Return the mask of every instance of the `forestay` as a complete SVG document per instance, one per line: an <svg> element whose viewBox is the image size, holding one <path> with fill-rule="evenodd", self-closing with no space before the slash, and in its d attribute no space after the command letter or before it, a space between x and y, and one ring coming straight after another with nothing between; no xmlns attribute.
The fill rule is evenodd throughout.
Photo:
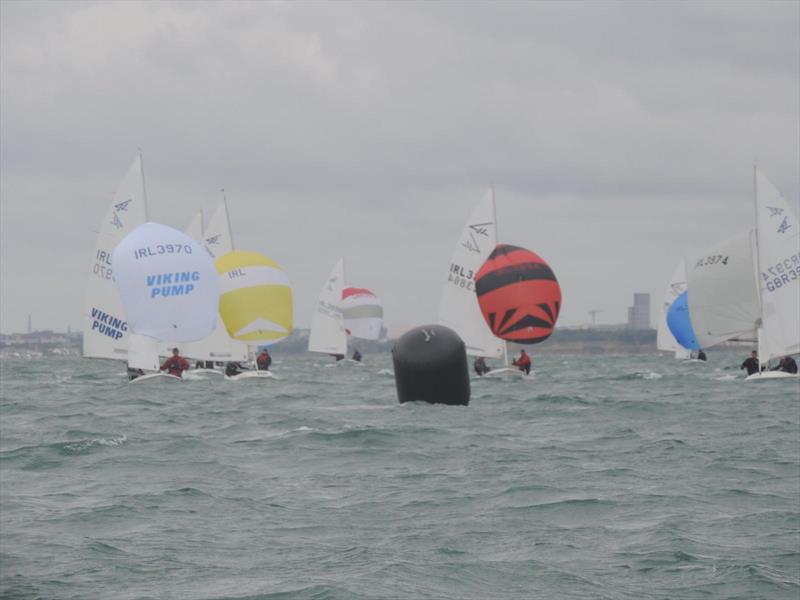
<svg viewBox="0 0 800 600"><path fill-rule="evenodd" d="M128 324L120 297L113 280L112 253L119 242L129 233L147 220L146 199L141 155L137 155L116 193L101 223L89 270L83 326L83 356L97 358L126 359L128 352Z"/></svg>
<svg viewBox="0 0 800 600"><path fill-rule="evenodd" d="M342 308L345 328L347 333L353 337L362 339L373 340L379 340L383 326L383 307L379 298L372 292L365 288L348 287L343 290L342 297Z"/></svg>
<svg viewBox="0 0 800 600"><path fill-rule="evenodd" d="M341 302L345 279L344 260L340 259L335 265L321 291L316 310L313 314L308 347L309 351L330 354L345 355L347 351L347 336L344 324Z"/></svg>
<svg viewBox="0 0 800 600"><path fill-rule="evenodd" d="M480 309L475 289L475 276L495 247L497 242L495 208L493 195L490 190L474 209L461 233L450 263L443 289L439 313L439 323L456 331L465 343L467 355L499 358L504 355L504 343L494 335L484 319Z"/></svg>
<svg viewBox="0 0 800 600"><path fill-rule="evenodd" d="M688 302L691 321L699 347L707 348L727 340L736 339L755 340L761 314L755 276L751 236L748 232L716 246L705 253L686 260L688 276Z"/></svg>
<svg viewBox="0 0 800 600"><path fill-rule="evenodd" d="M678 297L688 289L687 277L685 260L681 259L679 263L674 270L664 294L660 315L657 333L657 346L658 350L667 351L671 351L675 353L676 358L687 358L691 355L688 350L679 344L671 332L667 322L667 314L670 308Z"/></svg>
<svg viewBox="0 0 800 600"><path fill-rule="evenodd" d="M797 217L779 192L760 170L756 167L756 213L758 266L762 312L762 329L759 340L759 354L762 361L790 354L800 353L800 286L800 230Z"/></svg>
<svg viewBox="0 0 800 600"><path fill-rule="evenodd" d="M132 231L117 246L111 258L115 267L115 277L131 332L157 339L179 342L203 339L213 331L217 317L220 289L220 283L212 261L202 246L180 231L155 223L145 223Z"/></svg>

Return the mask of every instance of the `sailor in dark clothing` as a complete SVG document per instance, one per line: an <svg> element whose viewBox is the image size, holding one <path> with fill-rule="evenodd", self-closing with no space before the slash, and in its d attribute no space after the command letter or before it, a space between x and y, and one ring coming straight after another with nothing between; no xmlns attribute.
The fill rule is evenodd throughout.
<svg viewBox="0 0 800 600"><path fill-rule="evenodd" d="M226 376L231 377L240 374L245 368L238 362L233 361L226 364L225 373Z"/></svg>
<svg viewBox="0 0 800 600"><path fill-rule="evenodd" d="M362 355L357 349L353 351L352 360L359 362L362 360Z"/></svg>
<svg viewBox="0 0 800 600"><path fill-rule="evenodd" d="M131 381L145 374L143 370L139 368L135 368L127 367L127 373L129 381Z"/></svg>
<svg viewBox="0 0 800 600"><path fill-rule="evenodd" d="M787 355L783 357L777 367L772 370L780 371L792 374L798 374L798 367L796 361L792 357Z"/></svg>
<svg viewBox="0 0 800 600"><path fill-rule="evenodd" d="M698 352L697 357L698 360L706 361L707 359L706 355L702 349L701 348Z"/></svg>
<svg viewBox="0 0 800 600"><path fill-rule="evenodd" d="M750 357L745 360L740 367L740 370L746 368L748 376L759 372L760 370L757 354L756 350L753 350Z"/></svg>
<svg viewBox="0 0 800 600"><path fill-rule="evenodd" d="M475 371L478 376L482 376L489 372L489 368L484 358L485 357L479 357L475 359L473 366Z"/></svg>
<svg viewBox="0 0 800 600"><path fill-rule="evenodd" d="M272 361L271 357L266 349L263 349L256 359L256 362L258 370L269 370Z"/></svg>

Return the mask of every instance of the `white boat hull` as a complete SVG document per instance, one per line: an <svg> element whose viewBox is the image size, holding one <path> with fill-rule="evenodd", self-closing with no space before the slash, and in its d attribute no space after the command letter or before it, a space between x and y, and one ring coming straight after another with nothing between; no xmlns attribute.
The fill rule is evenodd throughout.
<svg viewBox="0 0 800 600"><path fill-rule="evenodd" d="M798 380L800 379L800 375L788 373L780 371L762 371L764 372L754 374L746 377L745 381L754 382L760 382L774 380L791 379Z"/></svg>
<svg viewBox="0 0 800 600"><path fill-rule="evenodd" d="M236 375L231 376L225 375L225 379L229 381L254 380L277 379L272 372L265 370L250 370L248 371L244 371Z"/></svg>
<svg viewBox="0 0 800 600"><path fill-rule="evenodd" d="M483 375L486 378L497 378L507 380L513 380L530 379L534 378L534 371L527 375L522 371L516 368L506 367L494 369Z"/></svg>
<svg viewBox="0 0 800 600"><path fill-rule="evenodd" d="M182 378L177 376L162 372L156 372L154 373L150 373L136 377L136 378L129 381L129 383L143 383L147 381L152 381L157 380L173 382L182 382Z"/></svg>

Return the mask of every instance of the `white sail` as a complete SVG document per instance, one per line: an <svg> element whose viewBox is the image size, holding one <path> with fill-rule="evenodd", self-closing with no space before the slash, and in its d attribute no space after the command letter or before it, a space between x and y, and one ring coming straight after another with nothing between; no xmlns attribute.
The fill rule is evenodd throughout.
<svg viewBox="0 0 800 600"><path fill-rule="evenodd" d="M317 307L312 319L308 350L314 352L345 355L347 351L347 338L341 305L345 277L344 266L344 260L340 259L334 267L321 291Z"/></svg>
<svg viewBox="0 0 800 600"><path fill-rule="evenodd" d="M462 232L452 257L444 284L439 313L439 323L456 331L465 343L467 355L500 358L504 356L504 343L491 332L482 315L475 290L474 276L494 249L497 242L495 210L493 194L490 190L474 209Z"/></svg>
<svg viewBox="0 0 800 600"><path fill-rule="evenodd" d="M213 258L218 258L234 250L234 246L228 211L226 201L223 201L219 206L210 219L203 232L203 243Z"/></svg>
<svg viewBox="0 0 800 600"><path fill-rule="evenodd" d="M132 369L141 369L147 371L158 371L160 368L159 355L159 348L164 345L157 340L153 338L131 332L128 337L128 367Z"/></svg>
<svg viewBox="0 0 800 600"><path fill-rule="evenodd" d="M204 229L203 212L199 210L198 212L184 231L188 235L193 239L203 244L202 238Z"/></svg>
<svg viewBox="0 0 800 600"><path fill-rule="evenodd" d="M674 271L665 292L662 304L657 333L657 346L658 350L667 351L671 351L675 353L675 358L689 358L691 354L689 350L680 345L670 331L667 322L667 313L670 307L673 303L688 287L685 259L681 259Z"/></svg>
<svg viewBox="0 0 800 600"><path fill-rule="evenodd" d="M206 338L199 341L183 344L181 350L183 355L193 360L227 362L231 361L242 362L248 360L248 344L230 338L222 319L218 319L214 331ZM223 201L215 212L207 226L203 225L202 212L194 219L185 232L204 246L212 257L217 253L217 258L232 251L233 247L227 204ZM200 230L196 230L199 216Z"/></svg>
<svg viewBox="0 0 800 600"><path fill-rule="evenodd" d="M686 259L689 292L688 297L689 311L696 338L701 347L706 348L731 339L755 340L761 314L754 269L752 234L748 232L718 245L703 254Z"/></svg>
<svg viewBox="0 0 800 600"><path fill-rule="evenodd" d="M791 354L800 353L800 228L797 217L772 183L756 168L756 183L757 271L759 275L762 315L762 327L759 337L759 356L762 361Z"/></svg>
<svg viewBox="0 0 800 600"><path fill-rule="evenodd" d="M112 259L115 269L115 282L119 291L131 332L148 336L159 340L192 341L206 338L214 329L219 309L220 281L212 260L201 245L182 232L163 225L148 222L136 228L123 239L114 250Z"/></svg>
<svg viewBox="0 0 800 600"><path fill-rule="evenodd" d="M141 155L137 155L116 193L101 223L90 266L83 325L83 356L97 358L126 359L128 352L128 328L127 319L113 277L111 256L118 243L131 231L147 221L146 199Z"/></svg>

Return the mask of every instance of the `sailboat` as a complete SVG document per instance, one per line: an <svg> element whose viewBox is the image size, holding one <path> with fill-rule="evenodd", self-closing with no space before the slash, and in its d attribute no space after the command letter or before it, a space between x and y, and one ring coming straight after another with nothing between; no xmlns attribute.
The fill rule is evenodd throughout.
<svg viewBox="0 0 800 600"><path fill-rule="evenodd" d="M210 363L229 362L248 362L250 352L247 343L233 339L228 333L222 319L218 319L216 326L211 335L200 341L187 344L183 354L194 361L199 361L211 368L205 366L190 370L190 376L223 375L223 370L210 367ZM233 251L233 240L226 198L224 198L206 225L203 221L202 211L192 222L186 232L201 243L212 258L216 259Z"/></svg>
<svg viewBox="0 0 800 600"><path fill-rule="evenodd" d="M754 170L755 229L754 249L759 301L761 311L760 326L757 332L759 362L762 364L776 358L800 353L800 249L800 224L797 217L777 189L756 166ZM762 371L747 377L745 381L761 381L777 379L798 379L799 375L778 371Z"/></svg>
<svg viewBox="0 0 800 600"><path fill-rule="evenodd" d="M87 286L83 325L83 356L89 358L100 358L126 361L129 368L151 371L159 369L158 354L158 345L150 340L131 335L122 302L114 282L114 273L112 265L112 254L117 245L132 231L147 221L147 206L142 155L138 152L113 198L100 225L90 265Z"/></svg>
<svg viewBox="0 0 800 600"><path fill-rule="evenodd" d="M129 330L129 365L133 368L144 368L134 363L135 350L149 345L156 349L159 343L168 340L184 342L202 339L213 330L217 319L220 285L213 263L200 245L184 233L163 225L148 222L137 227L121 240L112 253L112 262L115 271L114 278L123 306ZM159 372L132 379L137 382L156 376L170 376ZM144 365L152 369L158 369L157 353L154 364Z"/></svg>
<svg viewBox="0 0 800 600"><path fill-rule="evenodd" d="M657 333L657 349L662 351L673 352L676 359L689 359L691 355L691 350L682 346L671 332L667 320L668 312L677 298L681 296L688 288L685 260L681 259L674 271L666 288L662 304Z"/></svg>
<svg viewBox="0 0 800 600"><path fill-rule="evenodd" d="M800 298L800 256L797 218L774 186L756 167L754 173L755 229L730 239L702 254L688 259L689 312L699 346L710 347L728 340L758 343L760 362L800 352L800 313L797 309ZM747 377L747 381L790 378L797 376L781 372L766 371Z"/></svg>
<svg viewBox="0 0 800 600"><path fill-rule="evenodd" d="M453 254L444 284L439 313L439 323L456 331L465 343L466 353L470 356L492 358L504 358L505 367L490 370L484 377L518 378L532 378L535 374L526 375L520 370L509 366L506 341L496 336L493 329L500 335L515 337L521 336L522 343L535 343L546 338L549 334L539 329L540 325L547 329L545 321L551 326L557 316L559 300L554 307L555 311L543 319L529 315L522 318L527 324L519 323L520 329L515 325L509 329L507 319L517 311L511 308L494 321L493 294L484 295L485 311L481 309L476 283L479 272L491 258L505 262L512 253L524 254L526 263L530 259L534 267L549 271L549 267L537 255L521 248L497 244L497 224L494 191L492 187L473 210L463 229ZM509 294L502 293L507 298L516 298L521 288ZM529 336L536 327L537 333ZM524 276L517 283L524 281Z"/></svg>
<svg viewBox="0 0 800 600"><path fill-rule="evenodd" d="M338 365L348 365L359 366L363 364L359 361L347 358L348 335L365 339L379 339L383 325L383 309L379 299L371 291L364 288L346 287L344 258L340 258L334 266L321 290L316 309L313 316L307 349L311 352L336 356Z"/></svg>
<svg viewBox="0 0 800 600"><path fill-rule="evenodd" d="M215 263L223 288L219 303L219 311L229 336L235 340L246 344L254 350L254 345L271 345L288 337L292 330L293 309L292 290L288 278L280 265L260 253L247 251L232 251L218 258ZM230 380L275 378L271 371L254 368L235 375L226 375L226 379Z"/></svg>

